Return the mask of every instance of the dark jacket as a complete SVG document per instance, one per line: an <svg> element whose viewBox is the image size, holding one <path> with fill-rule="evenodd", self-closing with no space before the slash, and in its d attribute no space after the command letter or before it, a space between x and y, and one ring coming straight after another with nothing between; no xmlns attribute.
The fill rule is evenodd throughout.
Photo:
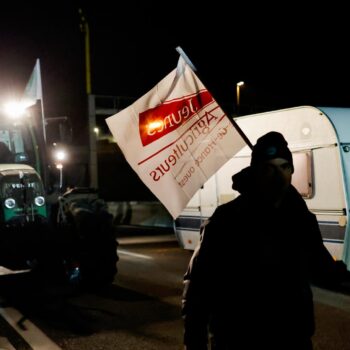
<svg viewBox="0 0 350 350"><path fill-rule="evenodd" d="M185 330L184 341L190 349L206 349L208 325L219 349L236 349L237 344L243 344L240 349L266 348L271 349L287 349L286 342L293 349L301 348L298 344L310 339L314 332L314 320L312 292L309 284L311 280L328 285L335 285L338 281L336 264L324 246L316 218L308 209L304 201L297 191L291 186L281 206L277 209L259 201L251 194L245 194L226 204L219 206L202 231L200 245L194 253L184 278L183 313Z"/></svg>

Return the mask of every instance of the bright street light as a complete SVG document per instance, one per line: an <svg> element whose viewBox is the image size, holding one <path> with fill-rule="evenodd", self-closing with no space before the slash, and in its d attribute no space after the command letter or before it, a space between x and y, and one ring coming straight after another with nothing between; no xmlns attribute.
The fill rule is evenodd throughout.
<svg viewBox="0 0 350 350"><path fill-rule="evenodd" d="M56 166L56 167L59 171L59 190L61 191L63 187L63 172L64 164L68 157L68 153L63 149L54 149L53 155Z"/></svg>
<svg viewBox="0 0 350 350"><path fill-rule="evenodd" d="M67 153L63 150L57 150L54 154L54 156L56 160L61 162L62 161L66 160L67 156Z"/></svg>
<svg viewBox="0 0 350 350"><path fill-rule="evenodd" d="M244 83L245 82L241 81L236 84L236 98L237 112L237 116L239 115L240 103L240 89L242 85L243 87Z"/></svg>

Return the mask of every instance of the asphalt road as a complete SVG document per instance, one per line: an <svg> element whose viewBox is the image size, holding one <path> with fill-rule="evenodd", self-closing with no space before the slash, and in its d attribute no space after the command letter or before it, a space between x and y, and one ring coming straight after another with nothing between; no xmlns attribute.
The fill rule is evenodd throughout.
<svg viewBox="0 0 350 350"><path fill-rule="evenodd" d="M315 306L316 328L316 332L313 339L314 347L315 350L350 350L350 294L338 293L314 287L313 288Z"/></svg>
<svg viewBox="0 0 350 350"><path fill-rule="evenodd" d="M44 309L38 303L37 310L32 310L26 315L30 319L23 322L24 329L20 329L16 323L21 316L5 304L0 309L3 315L0 319L0 349L33 350L129 350L178 350L182 349L182 321L180 315L180 305L182 289L182 278L192 253L179 248L173 236L164 236L126 237L120 239L118 267L119 271L112 288L98 292L85 291L54 303L48 303ZM314 339L315 350L350 350L350 295L328 291L314 287L317 330ZM12 325L3 313L13 317ZM61 291L55 291L59 296Z"/></svg>

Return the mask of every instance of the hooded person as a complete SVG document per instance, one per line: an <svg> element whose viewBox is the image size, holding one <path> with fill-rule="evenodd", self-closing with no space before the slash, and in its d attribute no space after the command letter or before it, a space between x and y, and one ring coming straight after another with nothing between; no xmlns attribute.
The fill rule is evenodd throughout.
<svg viewBox="0 0 350 350"><path fill-rule="evenodd" d="M284 159L290 163L293 173L294 171L293 158L287 142L284 137L280 132L272 131L258 138L258 139L252 150L251 159L251 166L255 167L264 162L274 159L279 158Z"/></svg>
<svg viewBox="0 0 350 350"><path fill-rule="evenodd" d="M271 350L312 350L311 339L315 329L312 294L309 281L322 281L332 286L340 281L335 262L323 244L316 217L309 211L303 198L291 184L291 180L294 170L293 157L282 134L275 132L269 132L258 139L252 150L251 165L232 177L234 186L242 194L230 202L219 206L202 228L200 244L194 252L185 275L182 310L184 322L184 343L187 350L208 348L208 333L214 350L229 350L243 347L247 349L264 348Z"/></svg>
<svg viewBox="0 0 350 350"><path fill-rule="evenodd" d="M288 188L291 182L291 176L294 171L294 167L292 154L288 147L288 143L280 133L274 131L266 134L259 138L253 148L250 165L232 176L232 188L241 193L247 193L252 190L259 193L265 199L269 198L274 201L283 195Z"/></svg>

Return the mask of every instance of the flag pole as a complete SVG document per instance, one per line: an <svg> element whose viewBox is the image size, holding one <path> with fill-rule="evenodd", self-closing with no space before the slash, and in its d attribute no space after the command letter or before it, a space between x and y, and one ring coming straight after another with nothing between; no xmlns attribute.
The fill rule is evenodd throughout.
<svg viewBox="0 0 350 350"><path fill-rule="evenodd" d="M251 149L254 147L248 138L241 129L233 118L230 118L228 113L226 112L222 106L220 106L223 111L233 126L237 131L249 147ZM176 47L176 50L184 60L189 66L197 75L206 87L207 86L198 73L198 71L189 58L182 48L180 46ZM218 101L212 93L210 92L213 97L216 101Z"/></svg>

